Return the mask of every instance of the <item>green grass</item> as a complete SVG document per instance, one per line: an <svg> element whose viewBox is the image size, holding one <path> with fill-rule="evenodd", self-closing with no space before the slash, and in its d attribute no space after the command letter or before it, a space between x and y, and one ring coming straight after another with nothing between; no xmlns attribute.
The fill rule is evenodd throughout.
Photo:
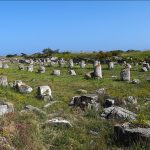
<svg viewBox="0 0 150 150"><path fill-rule="evenodd" d="M106 149L107 145L111 145L112 149L115 148L112 137L113 129L113 123L109 121L101 120L100 117L100 112L94 112L87 110L84 112L78 109L73 109L68 106L68 104L73 96L78 95L76 90L83 89L88 90L88 93L93 93L96 89L101 88L105 88L109 96L116 97L117 101L122 101L123 98L129 96L134 96L138 98L138 105L139 103L142 109L142 112L150 116L150 112L148 110L149 105L145 107L144 105L145 101L145 98L150 98L150 92L149 94L150 84L144 79L150 77L150 71L146 72L140 72L140 66L135 69L137 70L131 70L131 80L136 78L140 79L141 83L137 85L121 81L113 80L111 76L119 76L122 66L118 65L112 70L108 70L106 65L102 65L103 73L103 79L97 80L93 79L87 80L83 78L86 72L93 70L90 64L84 69L80 69L79 66L75 66L74 70L75 70L78 76L72 76L68 75L67 68L51 67L46 67L46 74L40 74L36 73L38 68L36 65L34 72L20 71L15 64L10 64L10 69L0 69L0 75L7 75L9 83L15 80L21 80L32 87L35 90L30 94L21 94L14 89L7 87L0 87L0 99L3 100L13 102L16 112L12 118L8 114L0 120L0 125L3 127L8 126L11 122L15 122L16 125L21 125L21 127L25 125L25 130L22 134L15 131L12 133L7 131L7 136L8 140L10 137L14 140L9 140L15 147L17 149L25 150L29 149L33 150L40 149L53 149L60 150L71 149L75 150L100 149ZM51 87L54 100L61 101L55 104L44 110L48 113L46 118L40 118L34 114L24 115L26 116L20 114L19 111L22 110L25 105L32 105L42 109L45 103L42 100L36 99L36 87L43 85L48 85ZM73 128L65 128L57 127L41 128L41 124L45 122L45 120L50 119L57 116L67 118L65 119L70 120L73 125ZM61 76L58 77L51 75L53 69L57 69L56 68L61 70ZM91 130L98 133L97 135L92 135L89 131ZM28 138L34 142L29 142Z"/></svg>

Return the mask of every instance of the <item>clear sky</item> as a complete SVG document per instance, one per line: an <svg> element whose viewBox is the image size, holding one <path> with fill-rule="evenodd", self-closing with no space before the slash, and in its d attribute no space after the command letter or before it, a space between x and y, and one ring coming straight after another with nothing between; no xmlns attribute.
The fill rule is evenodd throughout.
<svg viewBox="0 0 150 150"><path fill-rule="evenodd" d="M150 2L146 1L141 2L139 1L106 1L108 2L100 1L74 1L70 2L64 1L56 1L58 2L50 1L26 1L22 2L16 1L0 1L0 55L7 54L22 53L20 52L28 53L41 52L45 48L59 49L63 51L68 50L76 51L97 50L108 50L121 49L125 50L132 49L142 49L140 50L150 49Z"/></svg>

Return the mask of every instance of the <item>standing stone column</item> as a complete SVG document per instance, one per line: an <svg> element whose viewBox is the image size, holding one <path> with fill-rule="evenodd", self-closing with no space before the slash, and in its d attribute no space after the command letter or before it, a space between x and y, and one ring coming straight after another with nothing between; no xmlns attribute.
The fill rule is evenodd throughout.
<svg viewBox="0 0 150 150"><path fill-rule="evenodd" d="M0 86L7 86L8 85L7 76L0 76Z"/></svg>
<svg viewBox="0 0 150 150"><path fill-rule="evenodd" d="M122 69L120 73L120 77L122 81L130 81L130 68L125 68L123 69Z"/></svg>
<svg viewBox="0 0 150 150"><path fill-rule="evenodd" d="M68 62L68 66L71 70L74 66L74 64L72 59L71 58Z"/></svg>
<svg viewBox="0 0 150 150"><path fill-rule="evenodd" d="M63 58L62 58L58 60L59 67L64 67L65 62Z"/></svg>
<svg viewBox="0 0 150 150"><path fill-rule="evenodd" d="M80 63L80 67L81 69L85 68L86 65L84 60L83 59Z"/></svg>
<svg viewBox="0 0 150 150"><path fill-rule="evenodd" d="M113 62L109 62L108 64L108 68L111 69L115 68L114 67L114 63Z"/></svg>
<svg viewBox="0 0 150 150"><path fill-rule="evenodd" d="M95 77L99 78L97 79L102 78L102 71L100 63L99 65L95 66L94 71L94 77Z"/></svg>
<svg viewBox="0 0 150 150"><path fill-rule="evenodd" d="M33 65L29 65L27 68L27 71L32 72L33 72Z"/></svg>
<svg viewBox="0 0 150 150"><path fill-rule="evenodd" d="M4 67L3 66L2 62L0 60L0 68Z"/></svg>
<svg viewBox="0 0 150 150"><path fill-rule="evenodd" d="M96 62L95 60L93 66L95 69L95 66L100 65L100 61L96 60Z"/></svg>
<svg viewBox="0 0 150 150"><path fill-rule="evenodd" d="M24 65L23 64L19 64L18 68L20 69L18 70L24 70Z"/></svg>

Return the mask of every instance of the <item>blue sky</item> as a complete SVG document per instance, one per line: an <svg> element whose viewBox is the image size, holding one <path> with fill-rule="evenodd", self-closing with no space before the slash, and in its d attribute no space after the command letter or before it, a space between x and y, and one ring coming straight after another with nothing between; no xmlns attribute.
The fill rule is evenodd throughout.
<svg viewBox="0 0 150 150"><path fill-rule="evenodd" d="M130 49L142 49L140 50L150 49L150 2L146 1L142 2L138 1L106 1L108 2L100 1L70 1L72 2L64 1L26 1L22 2L16 1L0 1L0 55L7 54L22 53L20 52L29 53L39 52L43 49L48 47L54 49L59 49L63 51L70 50L74 51L99 50L108 50L121 49L125 50Z"/></svg>

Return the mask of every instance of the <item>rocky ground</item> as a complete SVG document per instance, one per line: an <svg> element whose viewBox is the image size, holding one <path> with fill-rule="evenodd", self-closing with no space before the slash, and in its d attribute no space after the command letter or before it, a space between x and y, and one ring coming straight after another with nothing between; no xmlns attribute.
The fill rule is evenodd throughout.
<svg viewBox="0 0 150 150"><path fill-rule="evenodd" d="M110 149L114 150L127 149L144 149L148 150L150 147L149 143L150 135L150 92L150 72L148 67L144 66L132 64L109 64L109 65L96 62L95 68L93 68L93 64L88 64L84 65L84 61L80 65L74 64L70 60L68 69L68 65L64 64L42 64L42 66L34 62L33 65L25 63L21 64L7 62L3 63L5 67L0 68L0 149L37 150L48 150L52 149L63 150L67 149L80 150L86 149L96 150L106 150ZM147 71L141 69L146 67Z"/></svg>

